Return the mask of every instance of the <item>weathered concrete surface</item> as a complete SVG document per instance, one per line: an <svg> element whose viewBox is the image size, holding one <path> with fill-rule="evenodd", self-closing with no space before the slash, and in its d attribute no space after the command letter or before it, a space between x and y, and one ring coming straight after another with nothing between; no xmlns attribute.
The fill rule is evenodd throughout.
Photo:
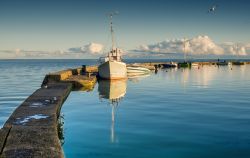
<svg viewBox="0 0 250 158"><path fill-rule="evenodd" d="M21 104L13 113L0 131L0 158L25 157L52 157L59 158L64 156L63 153L58 135L58 118L60 114L60 110L63 103L66 99L72 89L78 89L90 91L94 88L96 81L97 66L85 66L83 72L83 68L70 69L48 74L45 78L42 84L42 88L38 89Z"/></svg>
<svg viewBox="0 0 250 158"><path fill-rule="evenodd" d="M71 76L73 75L74 70L70 69L66 70L65 70L53 73L50 73L46 75L42 84L43 85L50 83L54 83L59 82L66 79ZM77 71L76 69L75 71Z"/></svg>
<svg viewBox="0 0 250 158"><path fill-rule="evenodd" d="M96 75L85 76L83 75L75 75L71 76L63 82L68 82L72 83L73 87L73 90L77 90L88 91L94 90L93 89L95 85L97 80Z"/></svg>
<svg viewBox="0 0 250 158"><path fill-rule="evenodd" d="M54 83L52 84L48 84L46 88L41 88L36 91L29 97L15 110L11 116L7 121L4 126L3 130L1 130L0 138L1 142L0 145L1 149L0 158L25 157L53 157L58 158L63 157L63 153L58 135L57 127L58 123L58 119L60 112L61 107L63 103L69 94L72 88L72 83Z"/></svg>
<svg viewBox="0 0 250 158"><path fill-rule="evenodd" d="M86 66L85 70L83 70L84 72L91 73L97 73L98 71L98 66L96 65L92 65L94 66Z"/></svg>
<svg viewBox="0 0 250 158"><path fill-rule="evenodd" d="M2 153L4 147L6 142L6 139L8 135L11 128L5 128L7 127L0 129L0 153ZM1 154L0 156L1 158Z"/></svg>
<svg viewBox="0 0 250 158"><path fill-rule="evenodd" d="M52 73L47 74L44 79L42 85L43 86L49 83L55 83L63 81L73 81L75 82L78 78L79 82L77 83L80 83L78 88L81 88L86 85L89 86L89 81L94 81L95 83L96 74L98 73L98 69L97 66L86 66L83 68L69 69ZM83 83L83 80L86 80L86 82L84 81ZM69 80L69 78L70 78L72 79ZM81 77L76 77L79 76Z"/></svg>

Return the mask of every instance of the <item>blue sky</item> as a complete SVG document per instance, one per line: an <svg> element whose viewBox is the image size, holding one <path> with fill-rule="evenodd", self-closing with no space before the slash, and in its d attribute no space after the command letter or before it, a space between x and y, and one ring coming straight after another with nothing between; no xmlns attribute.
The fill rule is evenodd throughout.
<svg viewBox="0 0 250 158"><path fill-rule="evenodd" d="M81 58L90 57L87 46L92 42L106 46L110 44L110 40L108 21L106 14L112 11L119 11L119 15L115 17L114 22L118 46L127 51L132 50L139 49L141 45L153 45L169 39L193 38L206 35L216 44L221 44L226 42L239 43L243 46L250 44L250 1L246 0L202 0L128 0L124 1L120 0L47 0L40 1L30 0L0 0L0 58L55 58L59 57L70 48L75 48L82 47L86 48L80 56ZM79 56L79 53L67 52L64 58L74 58ZM213 4L217 4L217 11L208 15L207 11ZM22 52L26 54L19 57L16 52ZM40 55L47 52L51 52L46 56ZM248 54L247 47L244 48Z"/></svg>

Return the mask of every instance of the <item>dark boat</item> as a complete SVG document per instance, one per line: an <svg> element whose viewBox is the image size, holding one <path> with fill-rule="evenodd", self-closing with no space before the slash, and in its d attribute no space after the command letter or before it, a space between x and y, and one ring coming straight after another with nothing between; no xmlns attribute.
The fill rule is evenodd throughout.
<svg viewBox="0 0 250 158"><path fill-rule="evenodd" d="M175 68L179 65L177 63L171 62L172 63L161 64L163 68Z"/></svg>
<svg viewBox="0 0 250 158"><path fill-rule="evenodd" d="M215 63L219 66L224 66L228 65L228 62L224 61L220 62Z"/></svg>
<svg viewBox="0 0 250 158"><path fill-rule="evenodd" d="M244 62L238 61L234 61L233 60L232 65L244 65Z"/></svg>

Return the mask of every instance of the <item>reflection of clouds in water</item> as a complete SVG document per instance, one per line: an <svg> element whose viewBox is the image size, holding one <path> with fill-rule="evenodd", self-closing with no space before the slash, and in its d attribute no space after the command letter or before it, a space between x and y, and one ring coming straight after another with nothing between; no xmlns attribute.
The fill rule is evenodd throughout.
<svg viewBox="0 0 250 158"><path fill-rule="evenodd" d="M226 66L219 66L219 67L215 65L202 65L204 66L195 67L191 67L191 69L187 68L173 69L163 69L161 74L160 72L160 76L165 80L171 81L168 83L174 83L179 80L181 86L185 88L188 86L191 86L199 88L207 88L213 84L214 84L219 80L223 80L226 82L228 82L236 78L245 79L247 78L250 79L250 71L247 70L250 68L250 65L236 65L230 66L232 65ZM225 79L224 77L225 75L229 76Z"/></svg>
<svg viewBox="0 0 250 158"><path fill-rule="evenodd" d="M182 85L185 87L189 84L190 84L199 88L208 88L208 87L214 79L219 70L217 67L213 66L202 66L204 67L199 67L199 69L195 67L195 68L190 69L186 68L187 69L182 69L181 80Z"/></svg>
<svg viewBox="0 0 250 158"><path fill-rule="evenodd" d="M190 69L184 68L180 70L182 71L182 79L182 81L181 79L183 86L184 84L184 88L189 80L189 77Z"/></svg>
<svg viewBox="0 0 250 158"><path fill-rule="evenodd" d="M246 78L250 79L250 71L246 69L249 69L250 67L250 65L233 65L232 67L231 65L232 71L230 71L230 74L233 79L234 76L234 78L236 77L242 79L246 79Z"/></svg>
<svg viewBox="0 0 250 158"><path fill-rule="evenodd" d="M248 77L249 79L249 71L247 71L247 68L249 68L249 65L229 66L220 66L220 67L209 65L204 65L203 67L197 68L192 68L191 70L187 69L183 72L183 84L192 84L195 86L202 88L207 88L211 85L213 81L218 80L223 80L223 74L225 73L230 74L230 77L229 78L225 78L225 83L226 81L226 80L230 80L236 77L237 78L239 78L244 79Z"/></svg>
<svg viewBox="0 0 250 158"><path fill-rule="evenodd" d="M195 73L191 75L195 77L195 81L197 82L197 86L203 88L208 88L208 87L214 79L219 70L217 67L213 66L204 66L200 69L195 69L197 70L193 72Z"/></svg>
<svg viewBox="0 0 250 158"><path fill-rule="evenodd" d="M177 80L178 78L179 77L175 74L180 70L177 68L172 68L168 69L164 69L162 70L167 72L165 73L161 73L156 75L161 75L161 77L166 78L168 78L172 80Z"/></svg>
<svg viewBox="0 0 250 158"><path fill-rule="evenodd" d="M242 78L246 76L244 75L247 75L246 67L248 66L244 65L241 65L240 68L241 76Z"/></svg>

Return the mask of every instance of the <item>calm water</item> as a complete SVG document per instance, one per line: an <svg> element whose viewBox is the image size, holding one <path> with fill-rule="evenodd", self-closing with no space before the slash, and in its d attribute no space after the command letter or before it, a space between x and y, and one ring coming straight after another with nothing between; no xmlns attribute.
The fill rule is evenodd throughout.
<svg viewBox="0 0 250 158"><path fill-rule="evenodd" d="M205 66L201 68L164 70L148 76L110 83L101 81L95 87L93 91L88 92L74 91L70 95L62 108L64 141L63 147L66 157L89 157L93 158L100 157L145 157L152 158L175 157L180 158L185 157L216 157L221 158L250 157L250 70L250 65L244 66L233 66L232 70L227 66L221 67L209 66ZM32 61L28 60L6 61L0 60L0 68L1 72L0 79L0 127L2 125L17 106L28 96L39 87L46 73L85 64L94 64L96 60L38 60Z"/></svg>
<svg viewBox="0 0 250 158"><path fill-rule="evenodd" d="M66 157L89 157L93 158L100 157L116 157L151 158L155 157L159 158L169 157L173 158L200 157L223 157L227 158L250 157L250 70L250 65L246 66L234 66L232 71L228 66L223 67L207 66L200 68L160 71L147 77L125 81L107 83L100 82L92 92L72 92L63 107L62 111L64 118L64 149ZM124 96L122 99L115 103L110 100L120 96Z"/></svg>

